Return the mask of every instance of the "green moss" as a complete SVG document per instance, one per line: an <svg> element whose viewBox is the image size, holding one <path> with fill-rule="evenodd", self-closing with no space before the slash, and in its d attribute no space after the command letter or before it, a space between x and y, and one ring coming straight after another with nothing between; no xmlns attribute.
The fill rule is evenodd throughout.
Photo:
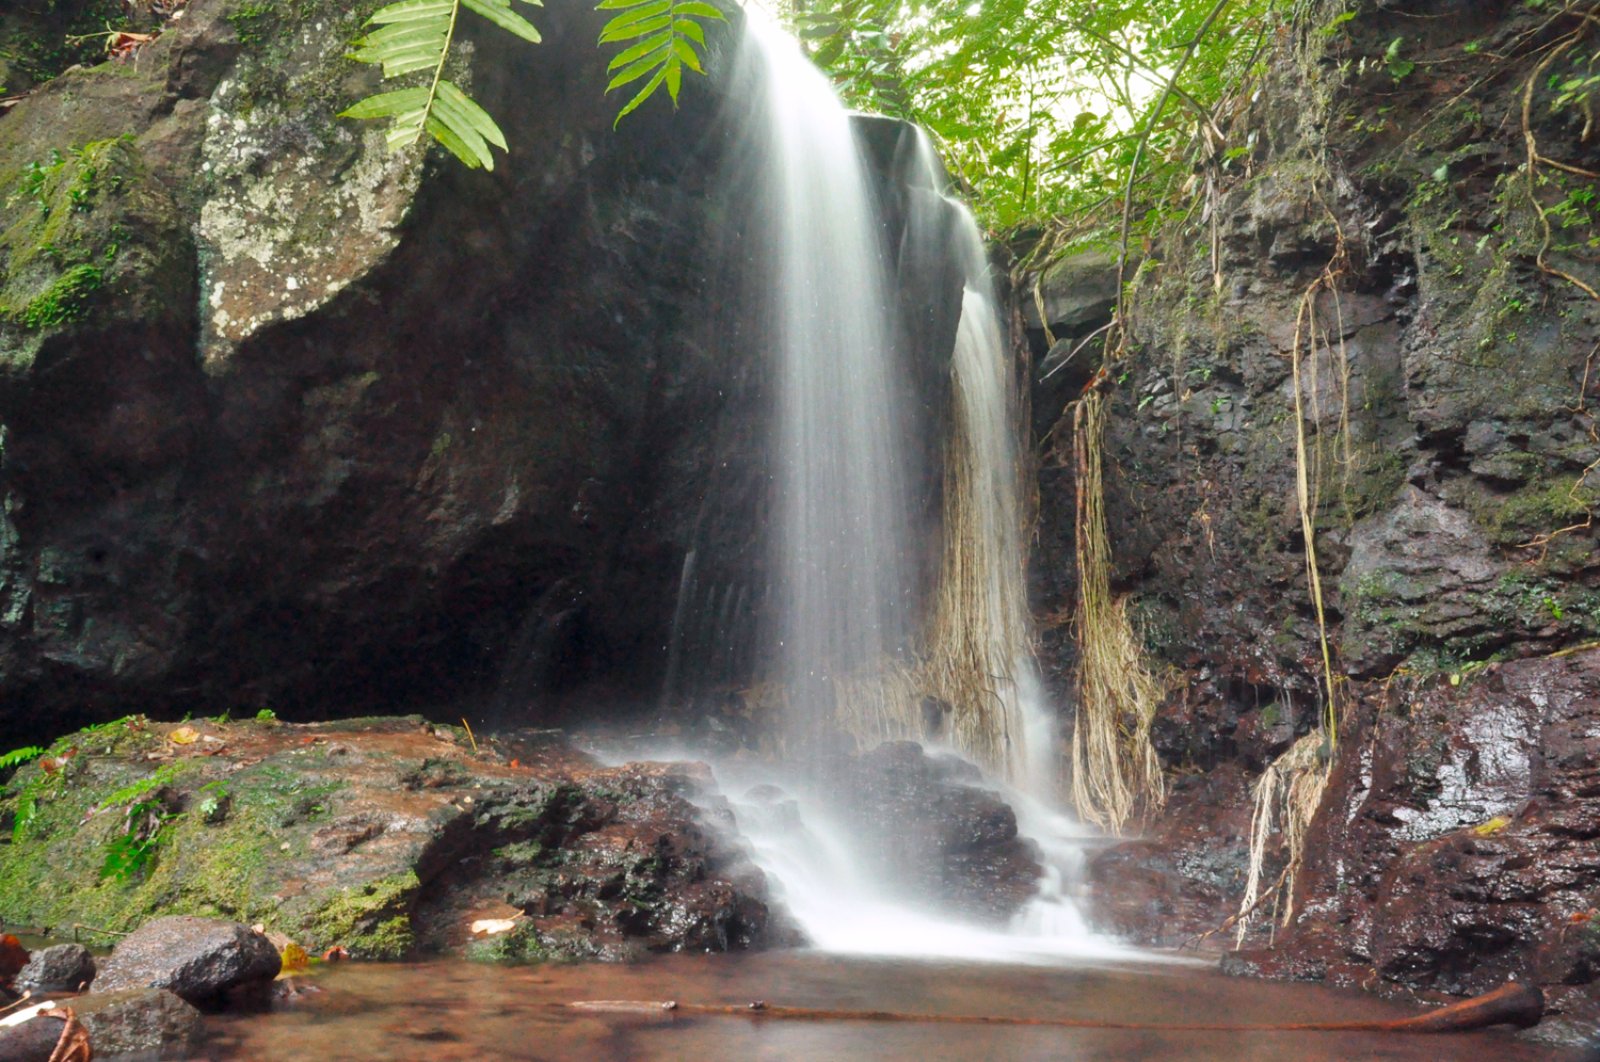
<svg viewBox="0 0 1600 1062"><path fill-rule="evenodd" d="M42 293L31 301L17 315L18 322L24 327L37 330L66 323L83 317L91 296L104 285L104 272L99 266L81 264L67 269Z"/></svg>
<svg viewBox="0 0 1600 1062"><path fill-rule="evenodd" d="M344 892L334 897L307 921L308 943L317 948L342 944L353 956L380 959L403 958L415 944L408 910L420 887L416 873L409 872Z"/></svg>
<svg viewBox="0 0 1600 1062"><path fill-rule="evenodd" d="M530 922L523 922L510 931L470 943L465 956L471 961L496 963L525 964L542 963L558 957L547 948L540 935Z"/></svg>
<svg viewBox="0 0 1600 1062"><path fill-rule="evenodd" d="M102 209L108 202L119 201L144 174L142 159L127 137L87 143L63 152L58 148L33 161L11 179L0 234L0 320L34 332L56 328L86 318L98 293L109 284L111 273L130 234L115 212Z"/></svg>
<svg viewBox="0 0 1600 1062"><path fill-rule="evenodd" d="M1477 496L1469 498L1467 507L1494 542L1501 545L1514 546L1584 521L1600 502L1600 492L1576 484L1571 478L1537 481L1505 497Z"/></svg>

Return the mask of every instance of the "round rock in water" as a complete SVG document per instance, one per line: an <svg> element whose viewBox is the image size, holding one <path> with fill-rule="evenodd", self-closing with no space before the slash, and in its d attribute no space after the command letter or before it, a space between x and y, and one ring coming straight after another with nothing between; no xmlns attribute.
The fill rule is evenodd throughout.
<svg viewBox="0 0 1600 1062"><path fill-rule="evenodd" d="M62 1002L86 1028L95 1058L124 1058L175 1059L192 1057L198 1045L202 1030L202 1017L198 1010L169 991L158 989L130 989L113 992L98 992L76 999Z"/></svg>
<svg viewBox="0 0 1600 1062"><path fill-rule="evenodd" d="M101 992L133 988L164 988L199 1006L221 1003L222 997L236 989L269 983L280 972L281 962L278 952L266 937L241 924L188 916L174 916L153 920L122 940L102 966L95 987Z"/></svg>
<svg viewBox="0 0 1600 1062"><path fill-rule="evenodd" d="M96 964L88 949L79 944L68 943L49 947L34 953L26 966L16 976L16 988L36 993L51 992L80 992L96 977Z"/></svg>

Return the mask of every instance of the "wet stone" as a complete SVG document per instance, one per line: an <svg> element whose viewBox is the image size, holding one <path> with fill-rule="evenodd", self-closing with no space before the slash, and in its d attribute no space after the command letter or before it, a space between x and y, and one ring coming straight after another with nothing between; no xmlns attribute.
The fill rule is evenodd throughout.
<svg viewBox="0 0 1600 1062"><path fill-rule="evenodd" d="M197 1005L216 1005L232 992L266 984L277 975L282 965L277 951L266 937L241 924L182 915L153 920L122 940L102 966L96 986L105 991L136 988L164 988Z"/></svg>
<svg viewBox="0 0 1600 1062"><path fill-rule="evenodd" d="M96 964L88 949L79 944L67 943L46 948L34 953L27 964L16 976L16 986L20 989L36 993L80 991L95 979Z"/></svg>

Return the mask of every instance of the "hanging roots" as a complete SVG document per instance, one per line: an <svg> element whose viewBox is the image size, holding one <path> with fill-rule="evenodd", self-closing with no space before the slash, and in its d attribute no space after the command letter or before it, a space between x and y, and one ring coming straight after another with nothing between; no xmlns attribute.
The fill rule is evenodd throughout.
<svg viewBox="0 0 1600 1062"><path fill-rule="evenodd" d="M1079 657L1079 694L1073 739L1073 796L1080 815L1102 827L1118 832L1142 802L1148 807L1159 807L1165 800L1164 778L1150 739L1150 727L1166 684L1145 665L1140 645L1128 618L1125 599L1113 598L1110 591L1110 551L1105 520L1101 452L1105 413L1102 395L1092 390L1076 405L1074 421L1077 474L1077 561L1080 587L1077 626Z"/></svg>
<svg viewBox="0 0 1600 1062"><path fill-rule="evenodd" d="M1315 729L1299 739L1282 756L1267 767L1253 787L1254 806L1250 832L1250 856L1246 888L1236 919L1236 944L1242 944L1256 908L1270 896L1273 900L1275 921L1281 909L1281 925L1287 926L1293 914L1293 889L1303 856L1306 834L1327 785L1332 768L1327 734ZM1282 833L1282 847L1287 849L1287 862L1277 882L1263 895L1261 885L1268 842L1275 829Z"/></svg>
<svg viewBox="0 0 1600 1062"><path fill-rule="evenodd" d="M993 420L995 394L1004 395L1004 367L982 359L983 345L958 337L953 376L953 429L945 452L943 494L943 550L931 620L920 652L912 659L892 660L831 680L837 725L865 748L887 740L929 738L931 721L940 738L993 774L1021 784L1027 767L1021 697L1025 669L1031 668L1031 633L1022 560L1020 478L1012 448L1001 444L1010 424ZM930 698L949 712L947 719L930 720L924 707Z"/></svg>

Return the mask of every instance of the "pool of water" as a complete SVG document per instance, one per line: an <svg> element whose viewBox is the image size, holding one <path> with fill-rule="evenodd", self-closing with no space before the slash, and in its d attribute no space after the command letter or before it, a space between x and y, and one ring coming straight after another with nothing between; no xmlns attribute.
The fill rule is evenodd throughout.
<svg viewBox="0 0 1600 1062"><path fill-rule="evenodd" d="M1382 1033L1161 1031L850 1020L794 1021L765 1017L586 1012L567 1005L580 1000L639 1000L744 1006L754 1000L787 1006L960 1015L1162 1023L1273 1023L1394 1019L1417 1012L1358 992L1230 978L1201 965L1086 964L1052 967L865 958L800 951L745 955L667 956L631 966L577 965L506 968L455 962L416 964L337 964L296 982L305 990L270 1013L211 1017L207 1057L215 1059L387 1059L468 1060L913 1059L923 1062L978 1059L1199 1059L1238 1060L1455 1059L1506 1062L1569 1057L1497 1031L1444 1037Z"/></svg>

